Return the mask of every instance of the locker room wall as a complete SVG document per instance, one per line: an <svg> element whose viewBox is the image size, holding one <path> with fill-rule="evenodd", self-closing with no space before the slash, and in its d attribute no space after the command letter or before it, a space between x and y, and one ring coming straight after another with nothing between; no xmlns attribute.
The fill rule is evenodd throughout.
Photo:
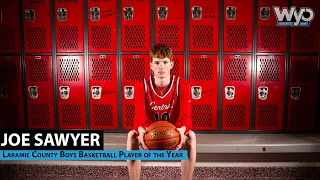
<svg viewBox="0 0 320 180"><path fill-rule="evenodd" d="M149 67L150 60L148 52L155 43L164 43L173 49L175 65L171 72L186 79L190 83L192 94L192 114L194 130L205 133L262 133L307 132L320 130L319 101L319 54L320 50L319 35L320 30L319 1L315 0L304 1L299 0L145 0L0 0L0 128L57 129L102 129L108 132L123 132L132 128L135 115L135 106L130 94L136 82L151 74ZM309 27L276 27L277 20L271 6L287 7L291 5L313 8L316 16ZM261 14L268 7L270 14ZM195 91L200 90L200 94Z"/></svg>

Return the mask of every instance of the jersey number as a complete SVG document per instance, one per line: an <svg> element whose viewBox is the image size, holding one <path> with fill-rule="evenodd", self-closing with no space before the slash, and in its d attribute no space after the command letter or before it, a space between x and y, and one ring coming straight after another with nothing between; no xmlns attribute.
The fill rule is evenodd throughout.
<svg viewBox="0 0 320 180"><path fill-rule="evenodd" d="M166 121L170 122L170 118L169 113L166 112L162 114L161 119L162 121ZM154 116L155 114L155 120L158 121L159 121L159 113L155 113Z"/></svg>

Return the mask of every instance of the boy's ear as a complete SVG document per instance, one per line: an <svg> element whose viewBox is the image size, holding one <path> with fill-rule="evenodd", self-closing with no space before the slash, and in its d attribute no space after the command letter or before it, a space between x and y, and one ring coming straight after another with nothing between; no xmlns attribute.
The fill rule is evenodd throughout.
<svg viewBox="0 0 320 180"><path fill-rule="evenodd" d="M171 63L171 65L170 69L172 69L174 66L174 61L169 62Z"/></svg>

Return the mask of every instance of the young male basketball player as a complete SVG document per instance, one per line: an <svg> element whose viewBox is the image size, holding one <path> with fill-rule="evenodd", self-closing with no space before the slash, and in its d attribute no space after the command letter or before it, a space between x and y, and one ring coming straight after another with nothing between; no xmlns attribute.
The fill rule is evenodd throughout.
<svg viewBox="0 0 320 180"><path fill-rule="evenodd" d="M150 67L154 75L147 78L142 82L137 84L135 87L134 97L136 104L136 116L134 122L134 130L132 130L128 133L127 142L127 150L138 150L140 145L146 150L148 149L145 144L143 138L149 125L156 121L165 120L170 122L175 125L180 134L181 140L176 149L181 149L188 150L188 160L181 161L181 180L191 180L194 170L196 159L196 134L192 131L191 108L191 92L190 85L184 80L179 77L170 74L170 70L174 67L174 62L171 60L173 55L171 49L164 45L156 44L150 52L150 56L151 60ZM140 179L141 165L141 160L128 160L128 167L129 175L131 180L136 180Z"/></svg>

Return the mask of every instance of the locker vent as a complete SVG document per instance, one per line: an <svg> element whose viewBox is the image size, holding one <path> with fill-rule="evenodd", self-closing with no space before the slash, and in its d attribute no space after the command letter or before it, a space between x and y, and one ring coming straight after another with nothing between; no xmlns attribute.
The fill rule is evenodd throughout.
<svg viewBox="0 0 320 180"><path fill-rule="evenodd" d="M245 110L245 106L242 104L230 104L225 106L225 125L228 127L244 127L245 125L245 115L246 117Z"/></svg>
<svg viewBox="0 0 320 180"><path fill-rule="evenodd" d="M77 0L59 0L59 3L77 3L79 1Z"/></svg>
<svg viewBox="0 0 320 180"><path fill-rule="evenodd" d="M65 126L81 126L81 116L80 105L78 104L62 104L62 124Z"/></svg>
<svg viewBox="0 0 320 180"><path fill-rule="evenodd" d="M193 126L200 127L211 127L213 126L212 121L213 114L212 111L212 105L208 104L193 104L192 107L192 116L193 122L192 120Z"/></svg>
<svg viewBox="0 0 320 180"><path fill-rule="evenodd" d="M180 33L178 25L158 25L158 32L159 36L158 39L159 43L164 44L171 48L179 48L179 42L180 40L179 31Z"/></svg>
<svg viewBox="0 0 320 180"><path fill-rule="evenodd" d="M142 81L146 74L145 64L145 60L142 58L125 58L124 61L124 76L126 81Z"/></svg>
<svg viewBox="0 0 320 180"><path fill-rule="evenodd" d="M6 27L1 27L0 30L0 50L3 51L9 50L13 50L17 49L14 47L16 46L15 41L15 29Z"/></svg>
<svg viewBox="0 0 320 180"><path fill-rule="evenodd" d="M291 118L288 122L290 127L297 129L305 128L307 129L312 128L313 123L311 122L315 119L311 116L315 113L312 112L311 106L304 104L292 104L291 106L291 110L290 112Z"/></svg>
<svg viewBox="0 0 320 180"><path fill-rule="evenodd" d="M59 31L58 36L59 37L58 46L62 49L67 50L78 49L79 47L79 39L78 28L75 26L67 26L65 27L59 27Z"/></svg>
<svg viewBox="0 0 320 180"><path fill-rule="evenodd" d="M16 70L16 62L14 60L8 59L1 59L0 62L0 82L10 82L16 80L17 71Z"/></svg>
<svg viewBox="0 0 320 180"><path fill-rule="evenodd" d="M93 114L94 126L104 127L108 127L113 126L113 112L112 105L110 104L93 104Z"/></svg>
<svg viewBox="0 0 320 180"><path fill-rule="evenodd" d="M97 58L92 60L92 77L93 81L112 81L112 69L113 69L111 60L109 59L111 58Z"/></svg>
<svg viewBox="0 0 320 180"><path fill-rule="evenodd" d="M248 2L250 0L228 0L225 2Z"/></svg>
<svg viewBox="0 0 320 180"><path fill-rule="evenodd" d="M3 4L12 3L12 0L0 0L0 4Z"/></svg>
<svg viewBox="0 0 320 180"><path fill-rule="evenodd" d="M194 58L192 62L193 62L192 65L193 68L192 73L192 77L194 81L212 81L213 79L215 67L212 65L214 65L213 60L212 58Z"/></svg>
<svg viewBox="0 0 320 180"><path fill-rule="evenodd" d="M280 27L270 26L265 26L267 25L259 27L261 28L261 32L260 47L263 49L269 50L280 49L280 43L281 33L281 29Z"/></svg>
<svg viewBox="0 0 320 180"><path fill-rule="evenodd" d="M227 25L227 46L228 48L232 48L243 49L248 47L248 28L244 25Z"/></svg>
<svg viewBox="0 0 320 180"><path fill-rule="evenodd" d="M278 59L260 59L260 73L259 80L263 82L275 82L279 81L280 71L280 63Z"/></svg>
<svg viewBox="0 0 320 180"><path fill-rule="evenodd" d="M46 104L31 104L30 109L30 116L31 124L34 126L46 126L50 125L50 114L49 109L50 109L48 105Z"/></svg>
<svg viewBox="0 0 320 180"><path fill-rule="evenodd" d="M235 59L227 58L227 65L226 76L227 80L233 82L246 81L246 69L247 71L246 64L247 64L246 59Z"/></svg>
<svg viewBox="0 0 320 180"><path fill-rule="evenodd" d="M173 58L174 64L173 68L169 71L171 71L170 74L178 76L185 76L182 74L183 75L179 74L179 59L177 58Z"/></svg>
<svg viewBox="0 0 320 180"><path fill-rule="evenodd" d="M278 2L278 0L262 0L262 2Z"/></svg>
<svg viewBox="0 0 320 180"><path fill-rule="evenodd" d="M28 61L27 60L28 65L28 69L27 71L28 77L30 81L48 81L48 71L47 64L48 64L46 60L40 59L32 59Z"/></svg>
<svg viewBox="0 0 320 180"><path fill-rule="evenodd" d="M90 0L93 2L111 2L113 0Z"/></svg>
<svg viewBox="0 0 320 180"><path fill-rule="evenodd" d="M317 67L313 67L313 64L311 59L304 59L302 60L296 60L292 61L291 65L292 78L293 76L294 81L299 82L309 82L307 83L313 82L313 79L318 75L314 74L314 73L313 69Z"/></svg>
<svg viewBox="0 0 320 180"><path fill-rule="evenodd" d="M258 119L258 127L269 127L267 128L274 127L278 127L277 121L278 117L278 109L277 105L258 105L258 115L257 113Z"/></svg>
<svg viewBox="0 0 320 180"><path fill-rule="evenodd" d="M42 27L29 27L26 29L27 33L27 48L30 50L43 50L47 49L47 48L46 29Z"/></svg>
<svg viewBox="0 0 320 180"><path fill-rule="evenodd" d="M306 50L311 50L315 47L317 47L316 43L320 42L318 41L319 39L315 36L314 32L319 31L311 26L307 28L294 28L292 29L293 33L293 44L295 49ZM302 37L304 38L301 38Z"/></svg>
<svg viewBox="0 0 320 180"><path fill-rule="evenodd" d="M125 104L125 110L126 124L128 127L132 127L133 125L134 120L135 116L135 108L134 104Z"/></svg>
<svg viewBox="0 0 320 180"><path fill-rule="evenodd" d="M80 81L79 74L80 67L80 63L78 59L60 59L60 80L63 81Z"/></svg>
<svg viewBox="0 0 320 180"><path fill-rule="evenodd" d="M17 104L1 104L0 113L0 120L1 124L5 126L9 126L18 127L20 123L20 117L19 108Z"/></svg>
<svg viewBox="0 0 320 180"><path fill-rule="evenodd" d="M111 33L112 29L111 26L92 26L91 36L91 40L92 48L95 49L110 49L111 47L112 42L111 37L112 37Z"/></svg>
<svg viewBox="0 0 320 180"><path fill-rule="evenodd" d="M124 41L125 48L145 48L146 44L146 38L145 34L148 33L143 25L125 25L124 27L124 31L125 35L124 39L125 43Z"/></svg>
<svg viewBox="0 0 320 180"><path fill-rule="evenodd" d="M47 1L45 0L27 0L27 3L45 3Z"/></svg>
<svg viewBox="0 0 320 180"><path fill-rule="evenodd" d="M192 46L195 48L214 48L214 36L213 31L214 29L212 25L192 25L192 41L193 39Z"/></svg>

